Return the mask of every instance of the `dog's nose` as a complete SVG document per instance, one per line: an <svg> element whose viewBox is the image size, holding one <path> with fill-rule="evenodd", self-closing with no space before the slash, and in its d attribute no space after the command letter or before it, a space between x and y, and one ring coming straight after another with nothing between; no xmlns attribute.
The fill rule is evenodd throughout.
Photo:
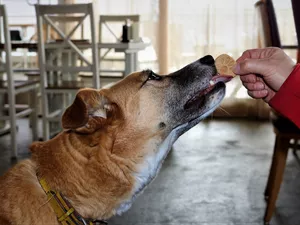
<svg viewBox="0 0 300 225"><path fill-rule="evenodd" d="M215 61L214 62L214 58L210 55L206 55L208 56L205 56L201 58L200 59L200 63L207 65L213 65Z"/></svg>

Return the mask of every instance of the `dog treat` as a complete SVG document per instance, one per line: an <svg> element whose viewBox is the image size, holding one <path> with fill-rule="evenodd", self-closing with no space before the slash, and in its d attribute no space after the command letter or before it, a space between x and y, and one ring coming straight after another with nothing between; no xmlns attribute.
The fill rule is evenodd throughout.
<svg viewBox="0 0 300 225"><path fill-rule="evenodd" d="M215 61L215 65L219 74L222 75L234 77L235 75L232 71L233 66L236 64L236 61L230 56L226 54L222 54L216 58Z"/></svg>

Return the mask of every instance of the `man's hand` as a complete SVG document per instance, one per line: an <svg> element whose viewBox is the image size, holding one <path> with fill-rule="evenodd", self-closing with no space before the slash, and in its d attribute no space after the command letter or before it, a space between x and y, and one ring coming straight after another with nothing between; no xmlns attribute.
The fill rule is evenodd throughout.
<svg viewBox="0 0 300 225"><path fill-rule="evenodd" d="M237 61L237 65L232 69L235 74L240 75L240 78L243 84L248 91L248 94L252 97L258 99L262 99L266 102L269 102L280 88L292 71L293 71L295 64L290 57L286 55L284 51L280 48L270 47L271 48L258 49L254 49L245 51L242 55Z"/></svg>

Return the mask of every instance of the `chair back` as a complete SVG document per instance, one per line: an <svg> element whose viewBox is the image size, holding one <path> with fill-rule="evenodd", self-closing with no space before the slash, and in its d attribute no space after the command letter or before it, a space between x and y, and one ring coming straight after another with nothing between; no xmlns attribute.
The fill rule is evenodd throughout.
<svg viewBox="0 0 300 225"><path fill-rule="evenodd" d="M16 112L14 107L15 105L15 90L14 85L12 65L11 52L11 41L9 29L8 25L7 14L5 5L0 5L0 29L2 26L4 39L5 63L2 60L0 56L0 83L4 84L3 77L3 73L6 73L7 77L7 85L2 85L1 84L0 90L0 94L2 94L0 97L0 104L4 109L4 99L2 95L7 93L8 97L9 109L10 123L11 141L12 157L17 157L17 144L15 135L16 131L15 126L16 128ZM0 118L1 120L5 119L5 115L3 115L3 110L0 113Z"/></svg>
<svg viewBox="0 0 300 225"><path fill-rule="evenodd" d="M297 37L298 47L298 51L297 62L300 63L300 53L299 49L300 39L300 14L299 12L300 8L300 4L299 0L292 0L292 4L294 20L295 24Z"/></svg>
<svg viewBox="0 0 300 225"><path fill-rule="evenodd" d="M87 4L57 5L35 5L37 21L38 33L39 55L39 60L42 86L47 87L48 78L47 77L47 72L57 71L66 74L77 74L80 72L92 72L93 76L93 87L98 89L100 86L98 66L98 47L96 42L93 3ZM89 18L90 30L90 37L87 42L77 42L71 38L74 34L87 18ZM61 53L67 50L70 51L74 56L73 52L81 63L80 65L67 63L55 63L57 64L52 63L60 60ZM48 35L46 42L44 39L44 24L45 24L55 31L59 39L49 43L50 38ZM60 27L58 21L64 21L77 23L74 27L68 31ZM92 54L91 59L83 53L87 50L91 50Z"/></svg>
<svg viewBox="0 0 300 225"><path fill-rule="evenodd" d="M256 10L257 8L258 16L260 21L258 21L259 25L259 41L262 46L260 47L270 47L272 46L281 48L281 44L278 27L274 7L272 1L273 0L260 0L255 4Z"/></svg>
<svg viewBox="0 0 300 225"><path fill-rule="evenodd" d="M3 74L4 71L7 75L7 86L9 94L14 91L13 71L12 69L11 48L11 40L10 33L8 25L6 8L5 5L0 5L0 22L1 20L0 26L3 29L4 43L3 45L5 54L5 61L2 61L0 57L0 70ZM0 80L2 80L1 74L0 76Z"/></svg>
<svg viewBox="0 0 300 225"><path fill-rule="evenodd" d="M85 35L84 34L84 23L83 21L85 20L84 15L56 15L52 16L49 16L53 23L57 24L60 28L66 32L68 32L68 27L71 27L79 23L80 24L75 32L69 37L72 39L78 39L83 40ZM60 39L59 35L53 29L49 24L46 27L45 32L46 36L46 41L49 42L53 41L56 39Z"/></svg>
<svg viewBox="0 0 300 225"><path fill-rule="evenodd" d="M120 24L119 29L119 31L122 31L122 26L125 22L126 20L130 20L132 23L132 28L134 33L133 36L135 39L139 34L139 29L140 15L100 15L99 20L99 35L98 33L99 38L99 42L103 42L103 27L105 26L111 34L112 35L113 35L115 39L114 42L119 41L120 37L112 28L112 24L115 23L116 23Z"/></svg>

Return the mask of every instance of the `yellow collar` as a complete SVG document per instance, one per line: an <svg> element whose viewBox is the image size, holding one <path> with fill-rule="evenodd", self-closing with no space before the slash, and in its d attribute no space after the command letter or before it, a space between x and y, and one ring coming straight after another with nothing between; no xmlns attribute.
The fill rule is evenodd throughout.
<svg viewBox="0 0 300 225"><path fill-rule="evenodd" d="M107 222L102 220L96 220L86 219L80 216L80 215L74 208L70 206L65 198L58 192L51 190L48 185L45 179L41 178L39 182L46 194L49 202L55 213L60 224L65 225L107 225Z"/></svg>

